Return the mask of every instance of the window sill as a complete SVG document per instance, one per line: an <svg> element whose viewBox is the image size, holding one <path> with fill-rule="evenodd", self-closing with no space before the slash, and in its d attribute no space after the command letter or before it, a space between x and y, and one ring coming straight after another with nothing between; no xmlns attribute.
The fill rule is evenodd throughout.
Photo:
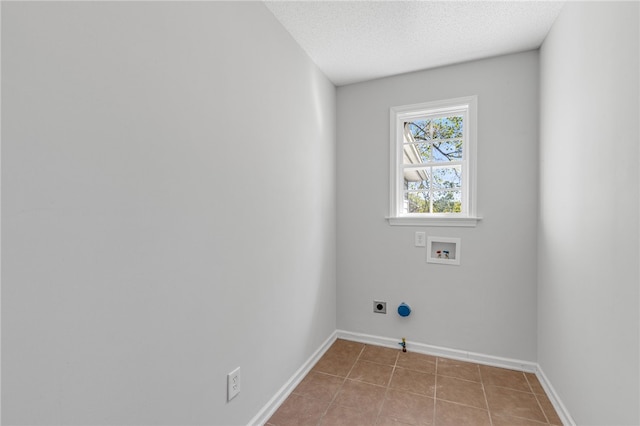
<svg viewBox="0 0 640 426"><path fill-rule="evenodd" d="M476 227L478 221L482 219L481 217L418 217L404 216L402 217L387 217L389 224L393 226L421 226L444 227Z"/></svg>

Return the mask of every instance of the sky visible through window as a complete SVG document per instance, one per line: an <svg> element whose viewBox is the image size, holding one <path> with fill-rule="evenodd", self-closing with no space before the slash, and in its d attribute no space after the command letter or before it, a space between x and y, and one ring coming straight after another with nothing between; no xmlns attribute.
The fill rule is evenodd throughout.
<svg viewBox="0 0 640 426"><path fill-rule="evenodd" d="M453 115L441 117L429 117L404 122L405 136L403 149L404 153L405 207L405 213L456 213L462 210L461 198L462 182L463 138L463 115Z"/></svg>

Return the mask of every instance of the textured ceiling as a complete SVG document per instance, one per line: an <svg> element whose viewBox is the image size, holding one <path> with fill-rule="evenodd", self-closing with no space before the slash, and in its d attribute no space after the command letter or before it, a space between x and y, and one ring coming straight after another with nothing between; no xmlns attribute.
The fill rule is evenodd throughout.
<svg viewBox="0 0 640 426"><path fill-rule="evenodd" d="M408 72L538 48L541 44L563 5L563 1L397 1L277 1L265 0L265 4L332 82L338 86Z"/></svg>

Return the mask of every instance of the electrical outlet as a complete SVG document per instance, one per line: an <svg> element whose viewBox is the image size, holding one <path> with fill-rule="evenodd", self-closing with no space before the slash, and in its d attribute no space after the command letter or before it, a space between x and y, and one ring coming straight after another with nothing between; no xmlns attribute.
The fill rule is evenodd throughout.
<svg viewBox="0 0 640 426"><path fill-rule="evenodd" d="M227 375L227 381L228 401L234 398L240 391L240 366Z"/></svg>
<svg viewBox="0 0 640 426"><path fill-rule="evenodd" d="M376 313L386 314L386 302L380 301L374 301L373 304L373 312Z"/></svg>
<svg viewBox="0 0 640 426"><path fill-rule="evenodd" d="M419 232L415 232L414 241L416 247L425 247L426 245L426 236L425 232L417 231Z"/></svg>

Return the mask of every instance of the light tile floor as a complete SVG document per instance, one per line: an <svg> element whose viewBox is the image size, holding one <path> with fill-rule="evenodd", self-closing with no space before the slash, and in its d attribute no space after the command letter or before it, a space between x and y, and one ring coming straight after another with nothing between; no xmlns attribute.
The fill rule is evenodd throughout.
<svg viewBox="0 0 640 426"><path fill-rule="evenodd" d="M458 361L454 360L359 343L338 339L329 349L266 424L272 426L305 425L363 425L411 425L460 426L471 425L504 426L522 426L563 425L552 405L534 374Z"/></svg>

